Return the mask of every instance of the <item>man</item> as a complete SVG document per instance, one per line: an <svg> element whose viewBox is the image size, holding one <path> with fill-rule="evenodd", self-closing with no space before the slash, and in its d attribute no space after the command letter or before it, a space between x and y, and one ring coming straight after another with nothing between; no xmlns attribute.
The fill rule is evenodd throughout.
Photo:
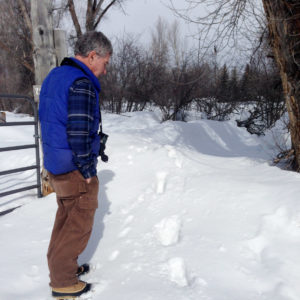
<svg viewBox="0 0 300 300"><path fill-rule="evenodd" d="M50 274L50 283L53 297L75 297L87 292L91 289L91 285L78 279L78 277L89 270L88 263L78 267L77 258L87 245L92 229L95 211L98 206L98 189L99 185L96 168L100 147L100 139L102 131L98 134L101 118L98 97L100 91L99 76L106 74L106 68L113 50L111 43L102 32L87 32L79 38L75 45L75 58L65 58L59 67L52 70L43 82L40 97L39 115L41 126L44 161L44 166L49 175L50 183L57 195L58 208L47 255Z"/></svg>

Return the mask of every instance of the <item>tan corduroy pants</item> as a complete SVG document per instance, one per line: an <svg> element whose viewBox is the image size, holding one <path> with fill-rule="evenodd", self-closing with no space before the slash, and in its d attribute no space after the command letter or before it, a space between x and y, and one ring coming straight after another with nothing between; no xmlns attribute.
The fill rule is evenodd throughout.
<svg viewBox="0 0 300 300"><path fill-rule="evenodd" d="M83 252L87 244L91 234L95 211L98 206L98 196L99 182L96 176L92 178L89 185L78 170L77 170L69 173L58 175L49 174L50 183L56 193L57 197L58 208L52 233L47 255L50 274L50 286L56 288L69 286L78 283L78 279L76 275L78 266L77 261L79 254Z"/></svg>

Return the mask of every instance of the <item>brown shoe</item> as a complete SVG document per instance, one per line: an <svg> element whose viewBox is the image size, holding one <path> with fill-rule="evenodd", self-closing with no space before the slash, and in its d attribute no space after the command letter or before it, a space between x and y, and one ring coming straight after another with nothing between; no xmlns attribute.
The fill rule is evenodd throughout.
<svg viewBox="0 0 300 300"><path fill-rule="evenodd" d="M56 298L63 298L65 299L77 297L91 290L91 284L81 281L80 281L76 284L71 286L60 288L52 288L52 296Z"/></svg>

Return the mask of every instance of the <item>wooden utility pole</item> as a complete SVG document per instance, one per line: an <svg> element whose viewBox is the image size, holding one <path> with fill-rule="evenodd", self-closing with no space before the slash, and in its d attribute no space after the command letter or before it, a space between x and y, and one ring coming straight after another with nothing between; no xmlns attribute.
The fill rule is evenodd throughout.
<svg viewBox="0 0 300 300"><path fill-rule="evenodd" d="M33 33L33 38L34 48L33 55L35 70L35 85L41 85L43 81L51 69L56 66L56 57L54 47L52 17L50 9L50 0L31 0L31 13Z"/></svg>
<svg viewBox="0 0 300 300"><path fill-rule="evenodd" d="M63 57L67 55L66 41L64 32L61 30L53 30L52 14L51 13L50 0L31 0L31 16L33 32L33 41L34 47L33 56L35 71L35 84L33 88L34 92L34 97L37 103L39 102L39 94L42 82L51 70L59 64ZM42 166L41 182L42 180L42 194L45 196L53 192L49 182L47 171Z"/></svg>
<svg viewBox="0 0 300 300"><path fill-rule="evenodd" d="M66 33L64 30L58 29L54 29L54 46L57 60L57 65L60 65L63 59L63 58L67 56L67 48L66 37Z"/></svg>

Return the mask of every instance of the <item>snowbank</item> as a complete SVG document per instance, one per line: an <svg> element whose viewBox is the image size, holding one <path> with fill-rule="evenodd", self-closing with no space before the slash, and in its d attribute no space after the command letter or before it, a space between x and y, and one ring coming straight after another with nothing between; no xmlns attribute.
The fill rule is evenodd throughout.
<svg viewBox="0 0 300 300"><path fill-rule="evenodd" d="M84 279L94 283L94 291L89 295L89 299L122 300L226 300L296 300L300 299L298 252L300 248L300 233L299 174L282 170L269 164L271 140L270 136L259 138L236 126L234 121L222 122L199 120L188 122L166 122L161 124L157 116L150 112L140 112L120 116L109 114L103 115L104 131L109 134L108 148L109 164L99 163L100 193L92 237L86 250L80 257L80 262L90 261L95 268ZM38 200L34 190L0 199L1 210L17 204L24 204L21 208L0 218L1 282L0 300L37 300L50 299L46 253L56 209L55 194ZM23 153L12 152L0 156L1 170L23 166L34 162L34 152ZM12 144L17 140L29 141L33 134L27 129L9 128L0 131L0 139L5 145ZM1 190L34 179L34 172L16 176L6 176L0 179ZM13 119L28 118L24 116L9 115Z"/></svg>

